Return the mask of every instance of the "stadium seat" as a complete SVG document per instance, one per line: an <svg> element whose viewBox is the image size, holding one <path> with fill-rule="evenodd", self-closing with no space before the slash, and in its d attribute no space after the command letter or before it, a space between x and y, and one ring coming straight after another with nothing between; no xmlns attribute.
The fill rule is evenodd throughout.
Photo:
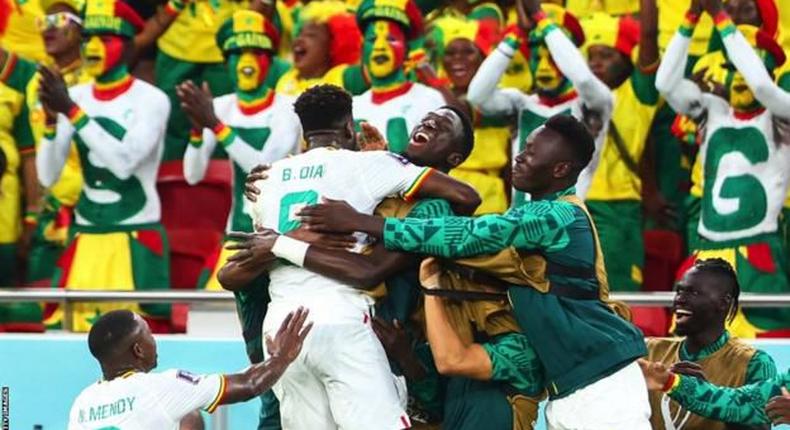
<svg viewBox="0 0 790 430"><path fill-rule="evenodd" d="M670 317L666 308L654 307L647 307L631 306L632 316L632 321L636 326L642 330L643 334L647 337L662 337L667 336L670 324Z"/></svg>
<svg viewBox="0 0 790 430"><path fill-rule="evenodd" d="M167 233L171 251L170 258L171 289L194 289L206 258L215 250L223 235L231 205L232 179L231 163L227 160L211 160L204 178L199 184L193 186L188 184L184 178L182 161L163 162L160 168L157 185L162 205L162 223ZM185 333L188 309L188 304L173 303L170 324L162 321L149 321L152 331L162 333L172 332Z"/></svg>
<svg viewBox="0 0 790 430"><path fill-rule="evenodd" d="M178 228L207 229L218 232L224 231L232 200L231 196L232 188L232 172L230 160L211 160L204 178L199 184L193 186L188 184L185 179L181 160L162 163L158 177L158 190L162 204L162 223L167 230Z"/></svg>
<svg viewBox="0 0 790 430"><path fill-rule="evenodd" d="M642 291L671 291L675 282L677 269L685 257L683 238L676 232L664 230L648 230L644 232L645 260Z"/></svg>

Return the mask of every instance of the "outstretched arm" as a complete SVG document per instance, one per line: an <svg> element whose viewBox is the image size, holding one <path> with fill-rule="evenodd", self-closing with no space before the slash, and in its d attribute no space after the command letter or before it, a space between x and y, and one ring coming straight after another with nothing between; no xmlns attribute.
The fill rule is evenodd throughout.
<svg viewBox="0 0 790 430"><path fill-rule="evenodd" d="M700 11L696 1L694 1L690 10L686 13L683 23L670 42L662 59L656 75L656 87L675 111L697 118L702 114L705 108L703 94L697 85L684 77L690 41L695 27L700 17Z"/></svg>
<svg viewBox="0 0 790 430"><path fill-rule="evenodd" d="M319 205L305 207L298 214L311 230L331 232L346 233L358 231L382 238L388 249L439 256L447 258L457 258L494 253L510 246L525 249L556 250L565 248L568 239L554 240L575 218L575 208L569 203L561 201L541 201L531 202L503 215L485 215L477 218L452 216L427 219L407 219L383 218L358 213L345 202L330 201Z"/></svg>
<svg viewBox="0 0 790 430"><path fill-rule="evenodd" d="M721 36L725 48L730 59L737 69L743 74L744 78L752 91L756 99L774 115L786 119L790 119L790 93L786 92L775 83L769 74L762 60L723 10L719 10L714 17L717 30Z"/></svg>
<svg viewBox="0 0 790 430"><path fill-rule="evenodd" d="M285 371L290 363L298 356L305 338L312 327L312 323L305 324L309 311L300 307L285 318L274 339L266 337L266 347L269 358L263 362L251 366L244 371L240 373L225 376L226 383L225 392L219 404L230 404L242 402L252 399L272 387Z"/></svg>
<svg viewBox="0 0 790 430"><path fill-rule="evenodd" d="M502 89L497 87L501 78L519 47L524 42L521 31L512 31L506 35L494 51L488 55L479 68L469 85L467 93L467 100L485 114L496 115L505 115L515 113L527 102L528 96L517 89Z"/></svg>

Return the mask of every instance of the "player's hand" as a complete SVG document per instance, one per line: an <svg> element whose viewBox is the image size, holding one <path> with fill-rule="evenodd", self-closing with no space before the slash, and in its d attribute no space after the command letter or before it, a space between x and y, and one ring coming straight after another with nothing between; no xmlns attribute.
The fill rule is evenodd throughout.
<svg viewBox="0 0 790 430"><path fill-rule="evenodd" d="M234 242L225 247L228 250L238 251L228 258L228 262L234 262L243 267L253 265L268 265L277 258L270 252L278 236L273 230L265 229L256 233L234 232L230 232L228 236Z"/></svg>
<svg viewBox="0 0 790 430"><path fill-rule="evenodd" d="M213 98L209 87L207 83L203 82L202 87L198 87L190 79L176 86L176 92L181 102L180 104L182 109L187 115L192 123L194 128L201 130L204 128L213 128L220 122L215 114L213 106Z"/></svg>
<svg viewBox="0 0 790 430"><path fill-rule="evenodd" d="M323 248L332 250L347 251L356 245L357 239L352 235L347 235L327 233L321 233L301 227L286 233L286 236Z"/></svg>
<svg viewBox="0 0 790 430"><path fill-rule="evenodd" d="M440 288L440 283L441 267L437 259L433 257L428 257L421 262L419 274L420 282L423 287L427 289L436 289Z"/></svg>
<svg viewBox="0 0 790 430"><path fill-rule="evenodd" d="M361 130L358 135L359 151L365 151L388 150L388 144L378 129L374 126L367 122L363 122L360 124Z"/></svg>
<svg viewBox="0 0 790 430"><path fill-rule="evenodd" d="M256 165L250 172L245 179L245 185L244 194L247 199L252 202L255 202L262 191L255 186L256 181L268 179L268 175L266 173L271 167L271 165Z"/></svg>
<svg viewBox="0 0 790 430"><path fill-rule="evenodd" d="M281 360L285 363L290 363L299 355L305 338L312 328L314 323L304 324L310 311L300 306L296 311L288 314L279 329L274 339L267 335L265 340L268 353L272 359Z"/></svg>
<svg viewBox="0 0 790 430"><path fill-rule="evenodd" d="M45 66L39 66L38 69L40 75L38 92L40 100L45 110L67 114L75 104L70 97L66 84L59 72L53 70Z"/></svg>
<svg viewBox="0 0 790 430"><path fill-rule="evenodd" d="M408 335L396 318L391 324L379 317L375 317L372 321L372 328L375 333L382 344L388 356L398 361L411 354L412 350L410 341Z"/></svg>
<svg viewBox="0 0 790 430"><path fill-rule="evenodd" d="M766 415L769 417L774 425L785 424L790 424L790 393L785 387L781 387L781 395L771 398L766 405L765 410Z"/></svg>
<svg viewBox="0 0 790 430"><path fill-rule="evenodd" d="M672 373L695 377L703 380L707 380L705 373L701 366L697 363L689 361L682 361L674 364L670 369Z"/></svg>
<svg viewBox="0 0 790 430"><path fill-rule="evenodd" d="M307 206L301 209L297 214L309 230L321 232L325 232L347 234L353 233L359 224L358 220L360 215L356 210L345 201L323 198L321 204Z"/></svg>
<svg viewBox="0 0 790 430"><path fill-rule="evenodd" d="M642 371L649 390L654 391L659 391L663 388L670 376L670 370L663 363L655 362L651 362L645 359L639 359L638 362Z"/></svg>

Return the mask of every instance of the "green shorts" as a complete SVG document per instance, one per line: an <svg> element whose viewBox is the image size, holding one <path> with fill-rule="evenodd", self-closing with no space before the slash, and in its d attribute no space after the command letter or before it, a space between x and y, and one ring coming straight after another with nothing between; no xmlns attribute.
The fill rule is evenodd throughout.
<svg viewBox="0 0 790 430"><path fill-rule="evenodd" d="M641 201L587 201L586 204L595 223L604 256L610 291L640 291L642 284L642 272L644 265L644 247L642 225L642 212Z"/></svg>

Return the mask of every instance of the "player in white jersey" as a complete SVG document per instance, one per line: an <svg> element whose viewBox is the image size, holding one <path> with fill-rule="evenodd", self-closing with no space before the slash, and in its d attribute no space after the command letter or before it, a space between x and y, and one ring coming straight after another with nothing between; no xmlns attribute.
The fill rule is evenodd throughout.
<svg viewBox="0 0 790 430"><path fill-rule="evenodd" d="M790 94L775 84L771 75L787 58L779 44L762 30L750 25L734 25L719 0L699 2L694 0L684 22L669 44L656 76L656 87L676 111L690 116L703 125L699 158L702 176L702 188L696 232L700 237L689 240L693 250L689 266L695 259L722 258L732 264L744 292L784 293L790 290L784 263L786 259L778 234L778 219L790 179L790 126ZM724 46L716 62L712 61L709 72L723 76L723 82L711 84L712 92L702 92L697 84L684 78L683 72L686 64L691 35L701 13L700 2L716 24L717 34ZM730 329L740 337L754 337L759 331L790 328L790 313L785 309L750 309L737 316Z"/></svg>
<svg viewBox="0 0 790 430"><path fill-rule="evenodd" d="M309 307L316 327L312 336L305 345L305 351L273 389L281 403L281 416L283 429L401 429L411 427L383 349L371 328L369 308L373 303L368 296L348 285L286 263L277 263L269 268L271 301L263 327L264 333L270 333L287 313L298 306ZM461 207L462 212L474 211L480 200L472 188L432 169L418 167L399 156L385 151L355 152L348 150L356 147L351 110L351 97L338 87L327 85L311 88L300 96L294 106L310 149L306 153L274 163L267 172L268 179L257 184L262 191L253 207L255 226L287 234L301 225L297 213L302 207L327 199L343 199L362 212L371 213L381 200L390 195L399 195L404 198L429 196L443 198ZM307 250L303 243L281 235L271 251L284 258Z"/></svg>
<svg viewBox="0 0 790 430"><path fill-rule="evenodd" d="M553 4L542 4L537 0L517 0L518 7L524 7L534 25L528 33L522 30L508 33L497 47L483 62L469 85L467 96L469 102L483 113L490 115L518 114L518 141L513 146L513 158L524 150L528 136L549 118L557 114L568 113L585 122L595 139L596 148L591 161L580 175L576 187L577 195L584 198L597 165L606 135L613 108L612 91L593 74L578 48L584 41L584 33L577 19L562 8ZM498 84L519 47L528 42L531 51L530 68L535 79L536 94L526 94L515 88L498 88ZM523 192L515 191L511 207L518 207L526 197ZM521 28L529 29L526 19L522 17L519 24Z"/></svg>
<svg viewBox="0 0 790 430"><path fill-rule="evenodd" d="M274 337L266 340L270 358L235 374L195 375L183 370L168 370L164 372L151 372L157 365L157 347L148 325L139 315L127 310L111 311L99 318L88 335L88 347L101 366L103 379L84 389L74 401L69 418L68 430L91 430L102 429L125 430L178 430L181 419L199 409L212 413L219 405L244 402L269 389L298 355L304 340L313 324L304 325L309 311L301 308L288 314Z"/></svg>

